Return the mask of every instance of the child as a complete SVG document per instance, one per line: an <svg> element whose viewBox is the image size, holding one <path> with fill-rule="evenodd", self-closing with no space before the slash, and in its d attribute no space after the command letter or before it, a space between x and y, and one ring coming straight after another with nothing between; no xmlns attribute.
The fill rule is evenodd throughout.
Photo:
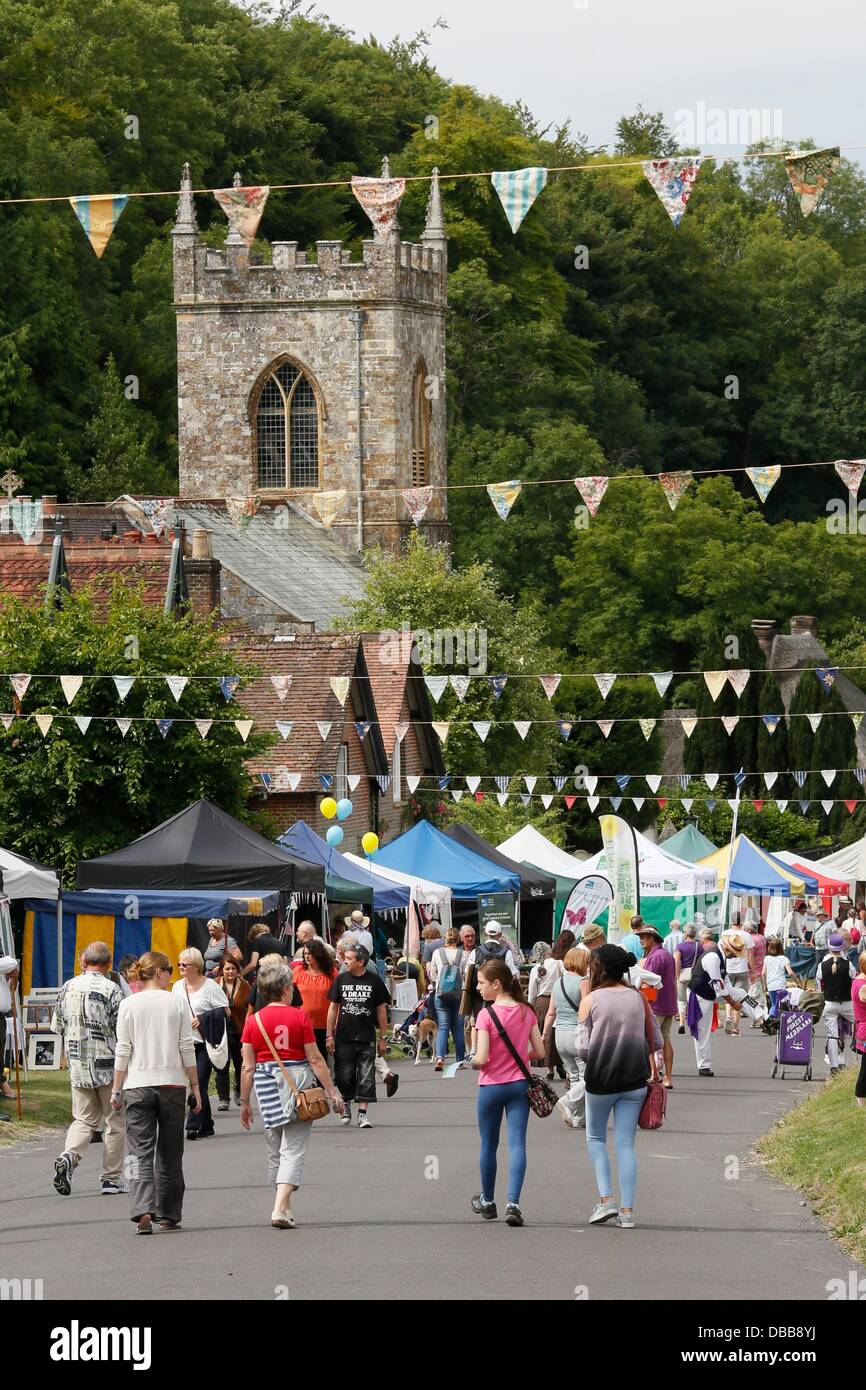
<svg viewBox="0 0 866 1390"><path fill-rule="evenodd" d="M770 1018L777 1018L779 1013L779 1002L786 992L788 979L796 983L796 977L793 972L788 958L783 953L781 938L773 937L768 941L767 952L762 973L764 982L771 1003Z"/></svg>

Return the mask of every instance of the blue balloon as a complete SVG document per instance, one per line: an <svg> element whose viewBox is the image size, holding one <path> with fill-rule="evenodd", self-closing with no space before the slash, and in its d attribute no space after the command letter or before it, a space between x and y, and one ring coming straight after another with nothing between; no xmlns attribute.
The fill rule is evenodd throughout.
<svg viewBox="0 0 866 1390"><path fill-rule="evenodd" d="M337 804L337 819L343 821L349 818L353 811L352 801L347 798L341 798Z"/></svg>
<svg viewBox="0 0 866 1390"><path fill-rule="evenodd" d="M336 847L341 843L344 838L344 832L340 826L332 825L326 830L326 839L328 844L332 847Z"/></svg>

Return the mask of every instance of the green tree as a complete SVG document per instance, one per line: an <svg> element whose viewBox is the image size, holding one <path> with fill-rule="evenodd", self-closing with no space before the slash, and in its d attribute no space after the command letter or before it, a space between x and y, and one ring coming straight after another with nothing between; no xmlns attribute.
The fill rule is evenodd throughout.
<svg viewBox="0 0 866 1390"><path fill-rule="evenodd" d="M108 357L101 381L98 409L85 431L86 442L91 454L91 466L85 471L70 462L67 471L69 491L76 500L111 500L122 494L172 494L177 487L166 471L153 459L153 432L136 404L127 398L113 356Z"/></svg>

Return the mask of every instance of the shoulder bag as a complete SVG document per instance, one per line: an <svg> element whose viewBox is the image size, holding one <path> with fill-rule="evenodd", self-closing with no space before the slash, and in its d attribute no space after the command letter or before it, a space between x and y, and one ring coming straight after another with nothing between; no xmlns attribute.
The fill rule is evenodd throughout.
<svg viewBox="0 0 866 1390"><path fill-rule="evenodd" d="M319 1086L311 1087L303 1091L298 1089L290 1073L279 1056L264 1026L260 1014L254 1014L255 1018L262 1035L279 1067L294 1096L298 1121L311 1121L326 1117L330 1112L330 1106L324 1089Z"/></svg>
<svg viewBox="0 0 866 1390"><path fill-rule="evenodd" d="M647 1094L642 1106L638 1122L640 1129L653 1130L661 1127L666 1114L667 1090L660 1080L650 1080L647 1084ZM656 1051L652 1028L652 1017L650 1008L645 999L644 1000L646 1038L650 1057Z"/></svg>
<svg viewBox="0 0 866 1390"><path fill-rule="evenodd" d="M534 1077L524 1060L519 1055L492 1005L488 1003L486 1008L494 1022L499 1034L512 1056L517 1066L523 1073L528 1083L527 1096L531 1110L537 1115L543 1118L549 1116L557 1103L558 1097L546 1080Z"/></svg>

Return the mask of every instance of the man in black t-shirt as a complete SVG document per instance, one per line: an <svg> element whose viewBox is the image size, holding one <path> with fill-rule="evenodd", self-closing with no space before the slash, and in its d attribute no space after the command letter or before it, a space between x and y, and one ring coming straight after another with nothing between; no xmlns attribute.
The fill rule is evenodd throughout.
<svg viewBox="0 0 866 1390"><path fill-rule="evenodd" d="M341 1122L347 1126L351 1121L351 1101L358 1102L358 1124L361 1129L371 1127L367 1112L368 1103L376 1101L375 1068L377 1050L376 1035L377 1024L380 1034L378 1053L383 1056L387 1050L387 1005L390 1001L389 991L378 974L367 970L369 955L361 945L352 945L345 952L346 969L335 978L328 995L330 1003L327 1021L326 1046L335 1059L334 1078L344 1100L344 1109Z"/></svg>

